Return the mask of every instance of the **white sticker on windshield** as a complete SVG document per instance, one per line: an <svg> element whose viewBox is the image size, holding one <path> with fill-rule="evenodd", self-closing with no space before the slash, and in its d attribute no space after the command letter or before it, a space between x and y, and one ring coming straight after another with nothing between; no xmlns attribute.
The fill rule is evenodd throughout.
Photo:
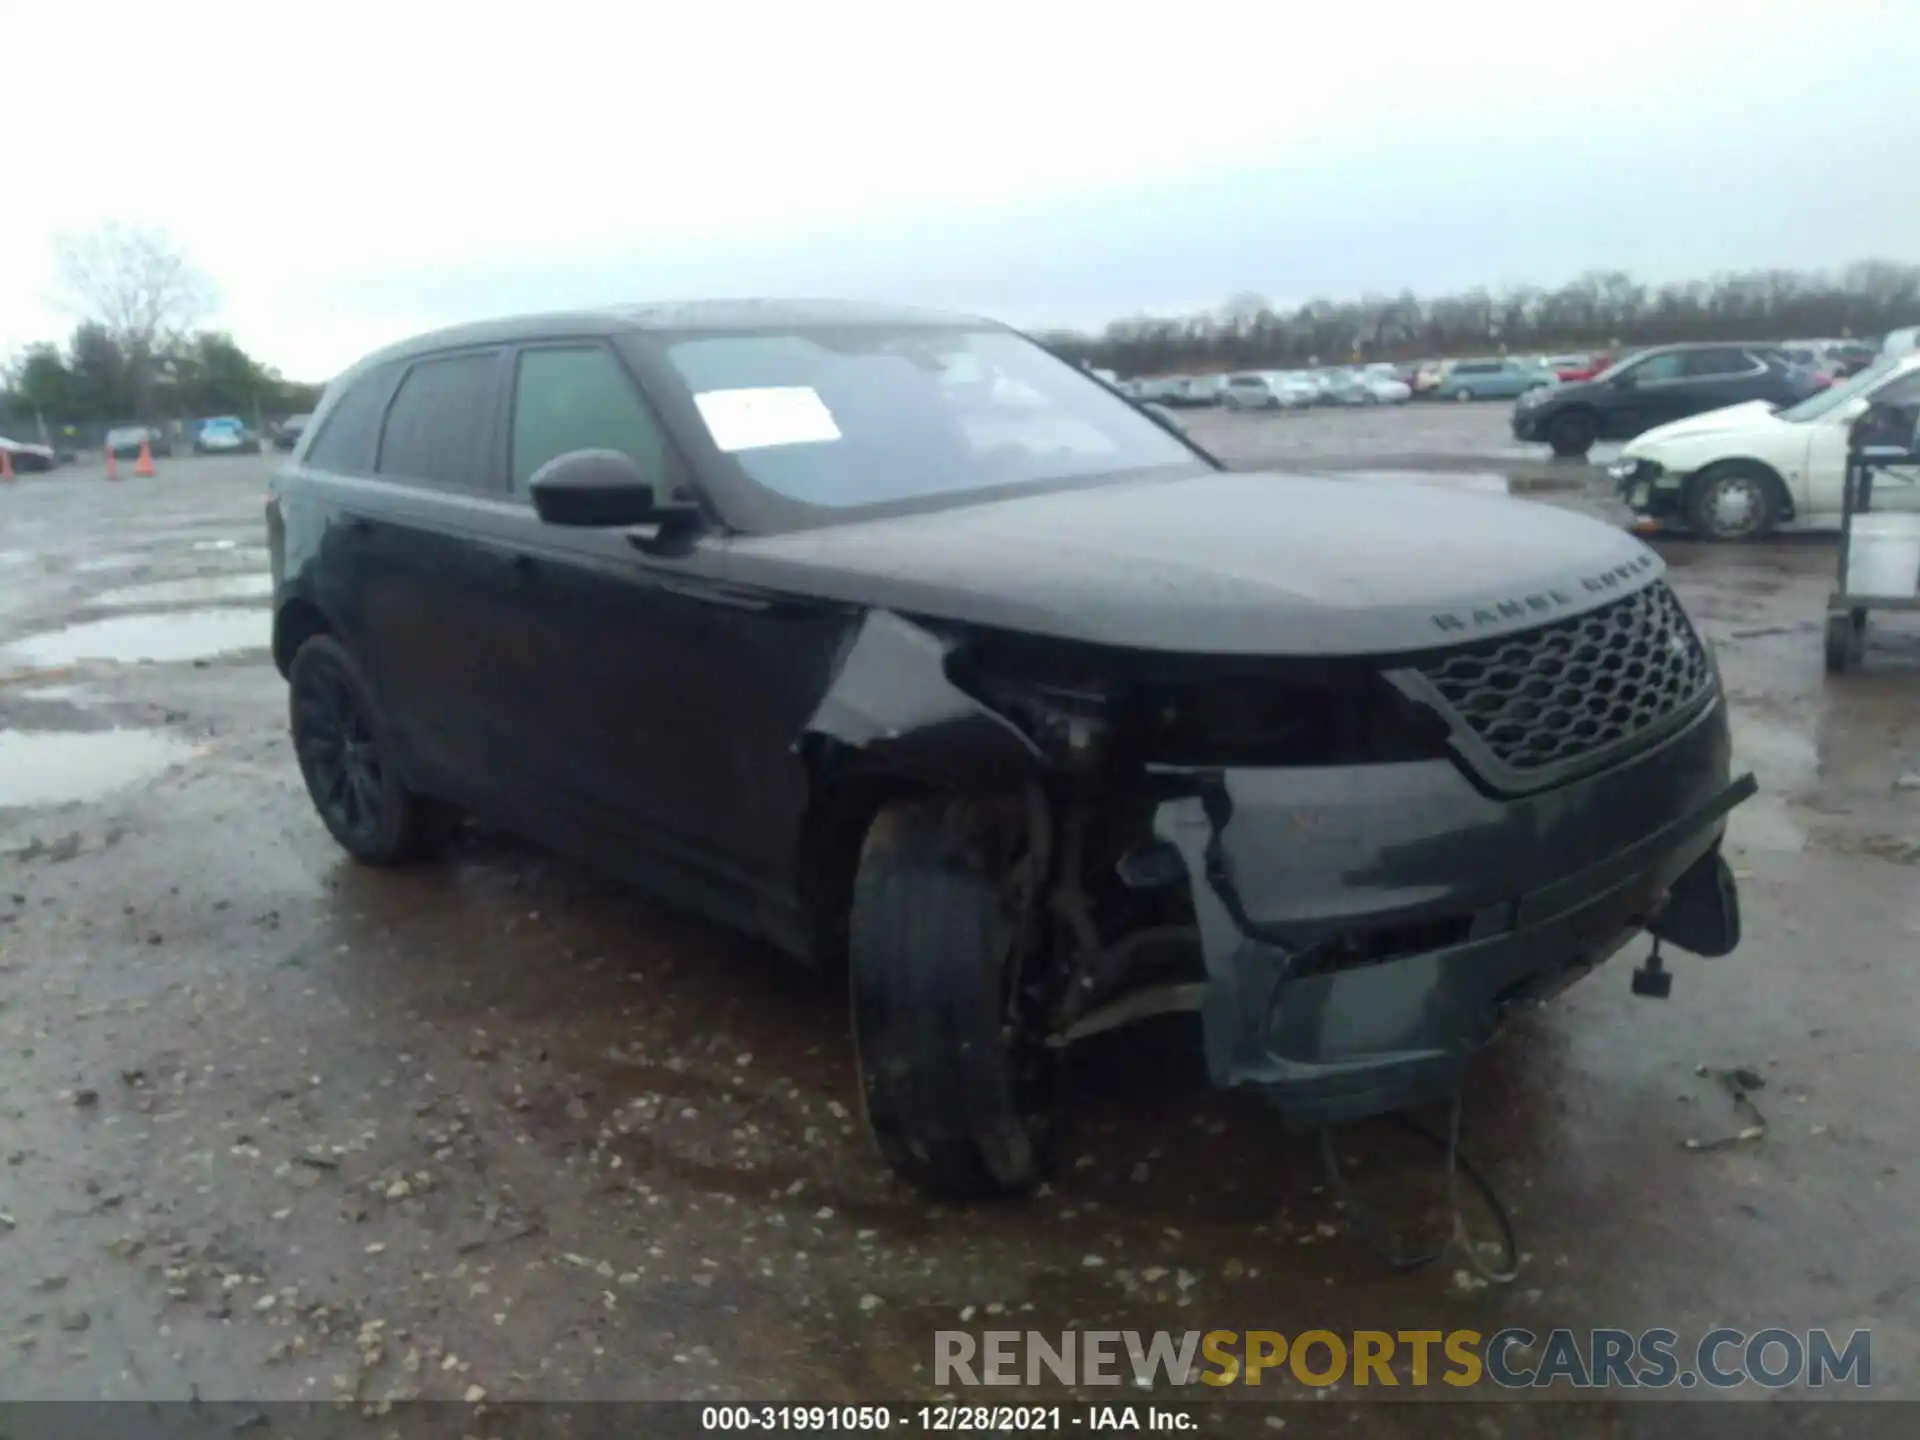
<svg viewBox="0 0 1920 1440"><path fill-rule="evenodd" d="M695 400L703 420L719 449L729 452L788 445L840 440L841 433L829 409L811 386L741 388L697 393Z"/></svg>

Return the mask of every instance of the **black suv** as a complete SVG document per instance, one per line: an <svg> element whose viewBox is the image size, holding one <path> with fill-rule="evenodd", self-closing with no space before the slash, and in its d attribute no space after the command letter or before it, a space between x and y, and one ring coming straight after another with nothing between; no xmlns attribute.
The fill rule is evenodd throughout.
<svg viewBox="0 0 1920 1440"><path fill-rule="evenodd" d="M756 302L616 310L502 321L433 334L374 355L331 385L269 499L276 665L289 682L293 747L319 816L347 852L376 865L429 855L468 812L581 856L849 977L866 1114L889 1162L931 1192L967 1195L1029 1187L1044 1172L1070 1044L1152 1014L1197 1010L1214 1081L1259 1088L1296 1119L1324 1124L1454 1093L1465 1061L1511 1004L1552 994L1645 929L1695 953L1724 954L1737 942L1737 901L1719 848L1727 813L1753 786L1730 778L1727 717L1712 657L1663 582L1660 559L1618 528L1523 502L1409 486L1394 507L1342 481L1228 473L1173 429L1016 333L977 319L837 304Z"/></svg>
<svg viewBox="0 0 1920 1440"><path fill-rule="evenodd" d="M1817 375L1792 363L1782 351L1767 345L1692 344L1662 347L1635 353L1588 381L1546 386L1519 397L1512 416L1512 432L1519 441L1548 443L1557 456L1584 455L1598 439L1629 439L1655 426L1703 412L1757 400L1785 406L1809 397L1823 382Z"/></svg>

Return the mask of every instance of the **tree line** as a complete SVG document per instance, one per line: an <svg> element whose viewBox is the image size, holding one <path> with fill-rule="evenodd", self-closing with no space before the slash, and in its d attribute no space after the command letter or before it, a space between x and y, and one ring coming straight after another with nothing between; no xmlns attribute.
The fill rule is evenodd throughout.
<svg viewBox="0 0 1920 1440"><path fill-rule="evenodd" d="M231 414L250 419L312 410L322 387L290 381L246 352L225 332L197 328L217 303L213 286L164 235L110 224L88 234L58 237L55 250L60 305L79 319L65 344L45 342L30 345L0 371L0 412L15 429L65 430L71 427Z"/></svg>
<svg viewBox="0 0 1920 1440"><path fill-rule="evenodd" d="M1424 298L1407 291L1339 301L1317 298L1290 310L1254 293L1239 294L1215 311L1174 317L1144 316L1114 321L1098 336L1058 330L1038 337L1057 353L1129 376L1342 363L1360 360L1409 360L1618 348L1701 340L1782 340L1798 338L1876 338L1889 329L1920 323L1920 265L1867 259L1834 273L1764 270L1651 286L1622 271L1591 271L1556 289L1522 286Z"/></svg>

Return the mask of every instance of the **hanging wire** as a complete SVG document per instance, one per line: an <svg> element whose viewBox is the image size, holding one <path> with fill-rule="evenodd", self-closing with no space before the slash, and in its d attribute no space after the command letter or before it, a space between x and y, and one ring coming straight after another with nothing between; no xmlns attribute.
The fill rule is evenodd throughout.
<svg viewBox="0 0 1920 1440"><path fill-rule="evenodd" d="M1462 1153L1460 1143L1463 1092L1457 1089L1450 1100L1446 1135L1440 1135L1407 1115L1393 1117L1406 1129L1442 1150L1445 1156L1446 1196L1451 1225L1449 1236L1432 1250L1410 1253L1399 1251L1379 1226L1372 1207L1363 1202L1344 1175L1335 1152L1333 1127L1324 1127L1319 1131L1322 1163L1329 1191L1343 1204L1354 1233L1392 1269L1403 1273L1429 1266L1456 1249L1467 1266L1488 1283L1508 1284L1518 1277L1520 1260L1512 1217L1485 1175ZM1499 1231L1502 1251L1499 1265L1491 1264L1470 1236L1461 1203L1461 1179L1481 1196Z"/></svg>

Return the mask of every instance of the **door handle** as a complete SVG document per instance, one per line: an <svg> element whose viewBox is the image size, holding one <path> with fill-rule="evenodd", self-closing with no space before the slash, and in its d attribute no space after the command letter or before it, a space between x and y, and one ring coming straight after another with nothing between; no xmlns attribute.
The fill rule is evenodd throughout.
<svg viewBox="0 0 1920 1440"><path fill-rule="evenodd" d="M538 568L535 561L528 555L517 553L503 557L502 563L508 587L515 590L523 589L530 585L537 576Z"/></svg>

